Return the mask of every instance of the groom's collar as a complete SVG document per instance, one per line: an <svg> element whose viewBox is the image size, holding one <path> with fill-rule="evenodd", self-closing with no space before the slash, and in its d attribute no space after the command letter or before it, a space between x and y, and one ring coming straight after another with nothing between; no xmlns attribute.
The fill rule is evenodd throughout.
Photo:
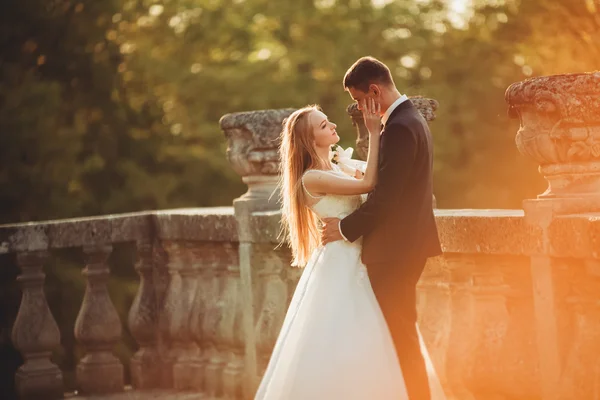
<svg viewBox="0 0 600 400"><path fill-rule="evenodd" d="M394 110L396 110L398 106L408 100L408 97L405 95L401 95L395 102L390 105L384 114L381 121L383 125L385 125L389 119Z"/></svg>

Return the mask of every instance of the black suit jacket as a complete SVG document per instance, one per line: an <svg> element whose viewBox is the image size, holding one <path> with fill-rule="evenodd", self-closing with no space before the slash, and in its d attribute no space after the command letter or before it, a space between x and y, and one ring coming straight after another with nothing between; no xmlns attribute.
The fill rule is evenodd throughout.
<svg viewBox="0 0 600 400"><path fill-rule="evenodd" d="M341 221L341 232L351 243L363 236L362 262L367 265L377 263L392 263L412 265L415 261L442 254L432 204L433 147L431 134L426 121L410 100L406 100L394 109L381 133L377 184L362 206Z"/></svg>

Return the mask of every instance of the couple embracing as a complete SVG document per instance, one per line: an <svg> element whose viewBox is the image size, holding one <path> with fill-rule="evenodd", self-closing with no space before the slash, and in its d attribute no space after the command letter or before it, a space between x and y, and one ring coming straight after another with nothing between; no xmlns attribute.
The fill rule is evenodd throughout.
<svg viewBox="0 0 600 400"><path fill-rule="evenodd" d="M428 258L442 254L432 207L432 138L427 123L409 99L397 90L388 67L373 57L362 57L351 66L344 77L344 88L358 104L369 132L369 152L364 170L333 163L330 159L330 147L339 141L336 126L317 106L309 106L296 111L286 119L281 138L281 194L283 222L293 257L293 265L304 267L255 400L438 400L446 399L417 327L416 286Z"/></svg>

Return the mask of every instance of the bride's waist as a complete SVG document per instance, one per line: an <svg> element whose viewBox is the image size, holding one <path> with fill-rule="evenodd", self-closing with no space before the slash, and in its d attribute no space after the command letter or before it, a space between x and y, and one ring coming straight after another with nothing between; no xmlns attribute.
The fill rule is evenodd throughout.
<svg viewBox="0 0 600 400"><path fill-rule="evenodd" d="M354 242L350 242L345 240L340 240L333 242L328 243L322 247L326 250L341 250L354 252L358 252L359 254L362 247L362 237Z"/></svg>

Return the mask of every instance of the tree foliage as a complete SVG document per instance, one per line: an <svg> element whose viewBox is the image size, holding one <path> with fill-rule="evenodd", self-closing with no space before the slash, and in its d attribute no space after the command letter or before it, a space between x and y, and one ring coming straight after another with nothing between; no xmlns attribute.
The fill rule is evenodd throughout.
<svg viewBox="0 0 600 400"><path fill-rule="evenodd" d="M439 207L520 207L520 202L544 190L536 165L519 154L514 145L515 123L507 120L503 95L508 84L535 75L591 70L600 64L598 41L600 6L597 0L475 0L461 22L449 17L449 1L379 0L175 0L163 1L9 0L0 18L0 155L0 223L185 206L227 205L245 189L224 156L225 141L217 121L228 112L272 108L295 107L318 102L338 125L346 146L354 143L354 132L344 109L351 99L342 91L341 78L354 59L369 53L390 65L398 87L409 95L424 95L440 101L438 120L431 124L436 143L436 191Z"/></svg>

